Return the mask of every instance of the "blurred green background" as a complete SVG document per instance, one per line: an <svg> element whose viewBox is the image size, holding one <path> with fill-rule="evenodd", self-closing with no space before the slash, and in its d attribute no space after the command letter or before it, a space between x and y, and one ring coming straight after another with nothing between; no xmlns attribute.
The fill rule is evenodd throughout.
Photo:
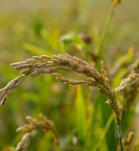
<svg viewBox="0 0 139 151"><path fill-rule="evenodd" d="M18 73L11 68L10 64L30 57L33 55L67 53L81 57L90 62L93 62L91 56L99 42L100 36L103 31L104 26L112 4L110 0L0 0L0 87L2 87L10 80L15 77ZM4 150L8 146L15 146L21 137L16 132L16 128L24 123L24 117L27 115L36 116L41 112L46 115L49 119L53 121L60 138L61 150L68 151L91 151L97 149L101 151L107 150L112 151L116 150L117 142L117 138L114 125L110 117L111 115L111 111L104 102L104 96L98 93L97 90L86 86L66 86L56 80L48 74L47 76L34 78L35 79L29 78L19 87L8 96L8 100L5 107L0 108L0 150ZM129 54L133 61L139 57L139 27L139 0L123 0L116 10L115 15L111 23L103 48L105 57L109 70L112 69L116 61L120 56ZM34 143L30 146L29 151L44 151L59 150L53 147L53 144L49 135L42 134L33 139ZM128 131L129 129L134 130L136 127L135 105L133 105L127 120L128 126L123 126L124 132ZM114 78L113 86L117 86L119 84L121 76ZM81 35L87 35L91 39L90 43L85 42ZM128 51L129 47L134 47L134 55L132 56ZM67 76L71 77L75 74L72 73ZM130 116L134 120L131 122Z"/></svg>

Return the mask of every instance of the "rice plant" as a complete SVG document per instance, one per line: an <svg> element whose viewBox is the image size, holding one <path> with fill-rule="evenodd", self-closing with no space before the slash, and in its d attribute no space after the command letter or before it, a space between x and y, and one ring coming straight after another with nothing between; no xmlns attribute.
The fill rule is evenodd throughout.
<svg viewBox="0 0 139 151"><path fill-rule="evenodd" d="M93 4L88 0L87 2L83 0L74 2L70 0L73 8L66 11L64 15L68 15L68 26L66 21L60 22L55 22L45 11L41 8L42 12L33 18L30 30L27 24L18 23L14 32L14 40L10 43L9 41L9 47L13 52L7 51L7 55L3 53L1 59L5 62L0 65L1 76L1 85L5 85L0 90L1 117L0 126L4 132L0 131L2 140L0 144L1 151L32 151L36 150L49 151L139 151L138 122L138 113L139 75L139 66L138 51L132 46L128 47L123 44L119 46L120 48L114 48L114 43L118 29L113 28L112 26L118 10L125 3L120 0L111 0L110 7L105 19L99 29L88 24L85 20L91 20L92 14L88 13L84 20L82 17L82 12L86 3ZM44 13L49 22L44 20L42 13ZM119 52L122 46L126 51ZM21 52L16 50L22 47ZM7 66L11 63L11 69ZM92 5L88 5L88 9ZM51 8L55 7L52 4ZM63 13L58 19L63 16Z"/></svg>

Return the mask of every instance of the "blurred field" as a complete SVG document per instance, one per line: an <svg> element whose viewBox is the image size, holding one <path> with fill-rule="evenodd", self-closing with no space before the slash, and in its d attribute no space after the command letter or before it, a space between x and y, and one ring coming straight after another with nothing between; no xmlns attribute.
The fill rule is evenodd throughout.
<svg viewBox="0 0 139 151"><path fill-rule="evenodd" d="M0 0L0 87L3 87L6 83L17 75L17 72L11 69L10 64L30 57L34 55L66 53L78 56L92 63L93 61L89 54L94 51L99 42L100 36L103 31L107 17L111 7L111 0L29 0ZM7 146L15 146L21 137L21 135L16 132L17 127L23 124L25 116L29 115L36 117L40 112L47 116L54 124L60 138L61 150L63 151L91 151L96 149L98 151L115 151L117 147L117 139L114 122L110 117L111 115L111 111L105 103L106 98L95 89L85 86L73 86L65 85L57 81L52 77L48 75L43 77L31 78L27 78L20 87L9 94L5 107L0 108L0 150L8 151ZM139 9L139 0L123 0L116 10L115 15L110 25L107 36L105 40L103 50L106 62L109 70L112 70L117 60L123 55L127 55L129 59L128 63L132 63L139 58ZM52 139L50 134L39 133L32 141L29 151L56 151L60 150L53 145ZM122 127L124 136L129 131L135 131L137 135L135 138L135 142L139 142L137 117L136 109L138 97L137 97L135 102L130 108L125 120ZM124 67L115 78L112 86L115 87L120 83L122 73L127 69ZM91 37L91 44L87 44L80 38L82 33ZM130 53L129 48L134 49L134 54ZM77 76L73 74L67 75L71 77ZM62 41L63 36L66 40ZM139 148L139 143L136 144Z"/></svg>

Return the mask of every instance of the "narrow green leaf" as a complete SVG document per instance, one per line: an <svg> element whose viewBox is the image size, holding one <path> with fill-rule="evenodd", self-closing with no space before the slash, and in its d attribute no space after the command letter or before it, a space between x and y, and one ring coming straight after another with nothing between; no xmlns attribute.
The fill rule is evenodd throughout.
<svg viewBox="0 0 139 151"><path fill-rule="evenodd" d="M76 96L75 103L76 113L75 111L76 115L76 125L79 141L79 145L83 147L85 145L86 135L86 121L87 123L86 116L85 101L82 94L82 90L80 86L77 86Z"/></svg>

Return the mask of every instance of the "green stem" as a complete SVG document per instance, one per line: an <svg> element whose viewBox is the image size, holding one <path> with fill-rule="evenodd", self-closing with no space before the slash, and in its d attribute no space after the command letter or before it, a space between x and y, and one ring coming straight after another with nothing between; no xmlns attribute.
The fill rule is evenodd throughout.
<svg viewBox="0 0 139 151"><path fill-rule="evenodd" d="M118 136L120 144L120 150L123 151L124 151L124 147L122 141L122 136L121 125L119 123L118 125L116 120L116 125L118 134Z"/></svg>
<svg viewBox="0 0 139 151"><path fill-rule="evenodd" d="M110 12L106 21L103 31L102 36L100 40L99 44L96 50L96 53L99 54L100 54L100 56L98 60L97 65L98 71L100 68L99 62L101 59L105 60L104 53L103 54L104 43L107 36L107 35L110 25L115 13L116 6L113 6L113 4L110 10ZM116 117L115 118L115 124L117 128L117 131L120 144L121 151L124 151L124 149L122 141L122 136L121 127L121 123L120 125ZM111 102L117 107L117 102L113 101L115 102ZM115 111L113 109L113 111L115 115Z"/></svg>
<svg viewBox="0 0 139 151"><path fill-rule="evenodd" d="M114 16L115 10L116 7L112 6L112 9L111 7L110 12L107 19L103 30L102 37L101 36L100 41L98 47L96 51L98 52L96 53L102 53L102 55L103 55L102 51L103 52L102 48L103 50L105 40L108 32L108 30L110 26L112 20Z"/></svg>

